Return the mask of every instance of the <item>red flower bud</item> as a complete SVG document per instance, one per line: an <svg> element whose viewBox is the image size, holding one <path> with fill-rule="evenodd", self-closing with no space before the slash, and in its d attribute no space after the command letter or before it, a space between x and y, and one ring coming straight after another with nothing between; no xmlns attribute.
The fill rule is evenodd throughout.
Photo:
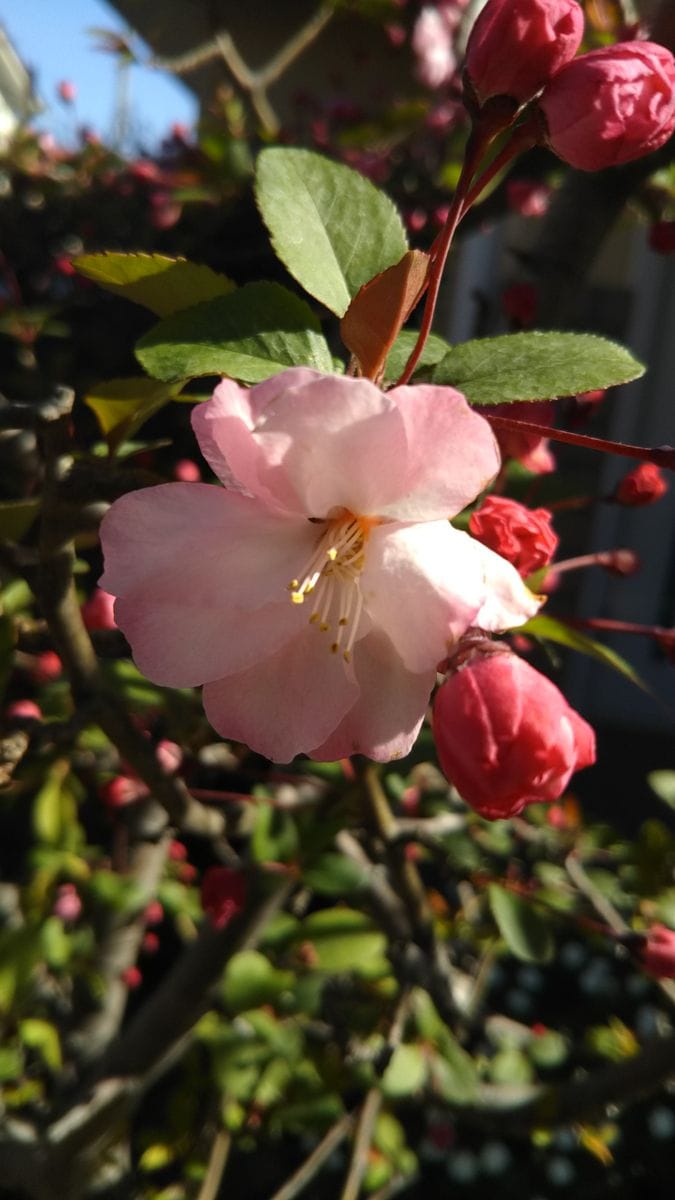
<svg viewBox="0 0 675 1200"><path fill-rule="evenodd" d="M163 907L159 901L155 900L149 903L146 907L143 914L143 918L147 926L152 926L160 924L164 918L164 911Z"/></svg>
<svg viewBox="0 0 675 1200"><path fill-rule="evenodd" d="M5 709L4 715L6 719L13 721L34 721L42 719L42 712L40 708L34 701L27 699L20 699L10 703Z"/></svg>
<svg viewBox="0 0 675 1200"><path fill-rule="evenodd" d="M30 672L32 678L36 684L43 685L60 678L63 672L63 665L60 658L56 652L49 650L41 653L36 657Z"/></svg>
<svg viewBox="0 0 675 1200"><path fill-rule="evenodd" d="M545 184L535 181L518 179L508 181L506 185L506 197L509 208L520 215L526 217L542 217L548 210L552 193L552 189Z"/></svg>
<svg viewBox="0 0 675 1200"><path fill-rule="evenodd" d="M189 459L182 459L175 463L173 470L173 478L182 482L197 482L201 481L201 472L197 463Z"/></svg>
<svg viewBox="0 0 675 1200"><path fill-rule="evenodd" d="M222 929L242 910L246 897L246 886L243 874L231 868L215 866L207 869L202 880L201 893L202 908L209 917L214 928Z"/></svg>
<svg viewBox="0 0 675 1200"><path fill-rule="evenodd" d="M538 93L557 71L573 58L582 40L584 23L583 12L576 0L489 0L474 23L468 42L466 56L466 72L480 105L493 96L507 95L522 104Z"/></svg>
<svg viewBox="0 0 675 1200"><path fill-rule="evenodd" d="M529 803L556 801L564 791L573 772L595 762L595 739L593 729L571 708L556 686L521 658L492 644L488 650L479 650L441 685L434 701L433 728L441 768L456 787L463 799L487 820L516 816Z"/></svg>
<svg viewBox="0 0 675 1200"><path fill-rule="evenodd" d="M77 89L74 83L68 80L63 80L58 83L56 88L59 98L66 104L72 104L76 99L77 93Z"/></svg>
<svg viewBox="0 0 675 1200"><path fill-rule="evenodd" d="M675 978L675 931L661 924L657 923L651 926L643 943L638 952L637 956L643 968L650 974L658 979L664 979Z"/></svg>
<svg viewBox="0 0 675 1200"><path fill-rule="evenodd" d="M532 510L513 500L497 496L488 496L478 510L472 513L469 522L469 531L479 541L505 558L515 566L521 576L525 577L551 562L558 545L558 538L552 527L552 514L544 508Z"/></svg>
<svg viewBox="0 0 675 1200"><path fill-rule="evenodd" d="M658 501L667 491L669 486L659 467L650 462L643 462L627 474L620 482L617 487L613 498L615 502L627 506L644 506Z"/></svg>
<svg viewBox="0 0 675 1200"><path fill-rule="evenodd" d="M549 144L553 151L568 164L583 170L592 171L631 161L657 149L665 143L675 129L675 61L670 51L655 43L635 41L617 44L582 55L566 65L546 87L538 103L545 117Z"/></svg>
<svg viewBox="0 0 675 1200"><path fill-rule="evenodd" d="M129 990L135 990L142 984L142 974L140 970L137 966L130 966L121 972L120 978Z"/></svg>
<svg viewBox="0 0 675 1200"><path fill-rule="evenodd" d="M82 615L86 628L91 631L117 628L113 613L115 597L101 588L97 587L81 608Z"/></svg>

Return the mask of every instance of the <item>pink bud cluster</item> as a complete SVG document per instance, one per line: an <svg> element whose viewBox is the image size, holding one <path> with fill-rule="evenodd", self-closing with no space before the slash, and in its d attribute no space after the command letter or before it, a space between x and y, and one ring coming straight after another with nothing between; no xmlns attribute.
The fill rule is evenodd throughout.
<svg viewBox="0 0 675 1200"><path fill-rule="evenodd" d="M518 108L536 99L535 116L541 124L540 137L562 160L579 169L592 171L632 161L663 146L675 129L675 59L666 47L647 41L622 42L576 56L583 36L583 12L576 0L488 0L473 26L466 53L466 77L470 103L477 104L479 111L496 98L508 97Z"/></svg>

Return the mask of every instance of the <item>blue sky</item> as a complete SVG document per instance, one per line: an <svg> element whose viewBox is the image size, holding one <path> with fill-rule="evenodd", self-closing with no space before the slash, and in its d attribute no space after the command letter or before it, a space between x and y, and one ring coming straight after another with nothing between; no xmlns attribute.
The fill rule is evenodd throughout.
<svg viewBox="0 0 675 1200"><path fill-rule="evenodd" d="M38 97L46 109L33 123L50 131L62 142L73 142L77 126L88 124L105 139L111 135L114 125L116 86L116 65L114 57L96 50L93 38L85 31L94 26L125 32L125 28L117 13L102 0L0 0L0 21L24 63L35 71ZM192 124L197 108L190 94L181 83L162 73L134 66L130 73L131 134L134 140L152 148L176 121ZM73 81L77 89L77 100L71 108L58 101L56 87L61 80Z"/></svg>

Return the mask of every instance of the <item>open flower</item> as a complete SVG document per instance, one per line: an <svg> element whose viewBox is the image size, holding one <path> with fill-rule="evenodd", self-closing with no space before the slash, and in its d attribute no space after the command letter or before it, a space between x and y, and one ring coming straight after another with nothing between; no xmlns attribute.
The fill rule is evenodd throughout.
<svg viewBox="0 0 675 1200"><path fill-rule="evenodd" d="M247 390L224 380L209 401L195 409L192 422L203 453L225 486L171 483L128 494L113 504L101 527L106 569L101 585L117 596L114 617L130 642L138 668L158 683L173 686L203 685L206 716L220 733L283 763L301 752L326 761L360 752L383 762L408 752L416 736L435 680L436 666L470 624L494 631L521 624L538 605L510 564L447 522L485 487L499 469L499 455L490 427L454 389L432 386L402 387L383 393L370 382L296 368Z"/></svg>

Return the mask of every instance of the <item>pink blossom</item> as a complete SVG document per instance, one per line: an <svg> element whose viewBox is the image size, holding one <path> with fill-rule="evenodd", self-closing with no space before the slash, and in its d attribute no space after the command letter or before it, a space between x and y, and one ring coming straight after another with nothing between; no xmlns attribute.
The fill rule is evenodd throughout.
<svg viewBox="0 0 675 1200"><path fill-rule="evenodd" d="M77 921L82 911L82 902L74 884L70 883L65 883L59 886L53 909L54 915L60 917L63 922L67 924Z"/></svg>
<svg viewBox="0 0 675 1200"><path fill-rule="evenodd" d="M542 217L548 211L553 190L549 186L536 181L520 179L506 181L506 197L509 207L518 214L525 217Z"/></svg>
<svg viewBox="0 0 675 1200"><path fill-rule="evenodd" d="M69 80L62 80L57 85L57 93L60 99L66 104L72 104L76 100L77 94L77 89L75 84Z"/></svg>
<svg viewBox="0 0 675 1200"><path fill-rule="evenodd" d="M102 585L116 595L115 618L131 644L136 664L152 680L170 686L203 685L206 714L217 731L283 763L302 752L325 761L362 753L381 762L407 753L417 735L435 678L436 666L470 624L494 631L519 625L539 606L511 565L447 522L483 490L499 469L499 454L490 427L454 389L428 385L396 388L384 394L369 381L295 368L247 390L226 379L193 414L193 425L204 456L225 486L172 483L127 494L112 506L101 525L106 567Z"/></svg>
<svg viewBox="0 0 675 1200"><path fill-rule="evenodd" d="M675 61L669 50L655 43L635 41L612 45L580 56L566 65L545 89L539 101L546 122L548 143L556 154L566 162L579 169L592 171L632 161L662 146L675 130Z"/></svg>
<svg viewBox="0 0 675 1200"><path fill-rule="evenodd" d="M428 5L423 7L415 24L412 36L412 46L416 59L416 73L421 82L427 87L434 89L446 84L451 80L457 69L457 60L454 49L453 37L459 18L459 14L446 7L433 7Z"/></svg>

